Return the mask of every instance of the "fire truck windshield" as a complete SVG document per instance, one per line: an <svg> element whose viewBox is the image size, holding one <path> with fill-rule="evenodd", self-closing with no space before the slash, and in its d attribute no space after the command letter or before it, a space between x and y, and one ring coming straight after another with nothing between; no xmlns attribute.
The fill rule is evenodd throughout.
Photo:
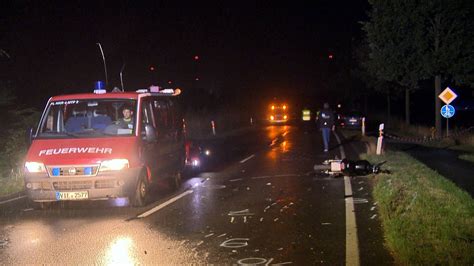
<svg viewBox="0 0 474 266"><path fill-rule="evenodd" d="M36 137L43 138L87 138L105 136L129 136L134 134L136 126L136 101L127 99L83 99L79 100L74 100L56 101L50 102L40 122Z"/></svg>

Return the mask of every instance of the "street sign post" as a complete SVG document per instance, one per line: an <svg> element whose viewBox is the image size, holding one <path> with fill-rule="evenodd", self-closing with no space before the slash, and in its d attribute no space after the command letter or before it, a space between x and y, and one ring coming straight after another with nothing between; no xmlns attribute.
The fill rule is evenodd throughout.
<svg viewBox="0 0 474 266"><path fill-rule="evenodd" d="M449 124L448 119L455 115L455 108L449 104L457 98L457 94L452 90L448 87L445 87L447 88L437 96L447 105L443 106L440 111L442 116L446 118L446 126L447 124L446 131L446 136L449 136Z"/></svg>
<svg viewBox="0 0 474 266"><path fill-rule="evenodd" d="M449 136L449 118L453 117L455 113L455 108L451 105L447 104L443 106L442 107L440 111L442 116L446 118L446 136Z"/></svg>

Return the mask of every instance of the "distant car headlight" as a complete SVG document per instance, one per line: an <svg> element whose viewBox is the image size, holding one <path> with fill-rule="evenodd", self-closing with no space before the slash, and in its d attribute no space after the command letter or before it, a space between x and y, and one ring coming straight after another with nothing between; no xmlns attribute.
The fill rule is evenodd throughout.
<svg viewBox="0 0 474 266"><path fill-rule="evenodd" d="M43 163L37 162L26 162L25 165L26 170L31 173L46 173L46 169Z"/></svg>
<svg viewBox="0 0 474 266"><path fill-rule="evenodd" d="M121 170L125 168L129 168L129 161L126 159L111 159L113 160L108 160L102 161L100 168L100 171L116 171Z"/></svg>

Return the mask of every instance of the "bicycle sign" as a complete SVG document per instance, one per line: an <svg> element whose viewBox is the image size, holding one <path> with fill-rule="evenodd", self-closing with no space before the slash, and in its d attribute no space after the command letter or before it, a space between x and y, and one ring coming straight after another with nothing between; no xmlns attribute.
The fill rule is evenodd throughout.
<svg viewBox="0 0 474 266"><path fill-rule="evenodd" d="M448 119L454 116L455 112L455 108L451 105L447 104L447 105L442 106L441 111L440 109L441 114L443 117Z"/></svg>

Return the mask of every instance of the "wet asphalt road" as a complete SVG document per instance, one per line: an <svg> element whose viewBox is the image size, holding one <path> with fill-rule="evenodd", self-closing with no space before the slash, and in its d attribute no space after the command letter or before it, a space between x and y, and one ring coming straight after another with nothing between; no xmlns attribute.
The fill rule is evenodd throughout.
<svg viewBox="0 0 474 266"><path fill-rule="evenodd" d="M0 218L0 260L2 264L166 264L212 263L219 264L293 264L298 265L317 264L340 265L345 264L345 243L346 245L344 179L316 176L312 170L315 163L341 155L335 137L330 138L333 147L328 154L322 153L322 142L319 132L295 126L270 126L256 129L245 135L208 144L213 147L215 160L209 167L208 171L192 177L185 181L179 191L170 191L163 188L154 192L152 203L142 208L112 207L122 202L75 202L53 206L46 210L31 210L23 203L2 210ZM384 252L381 248L380 228L374 217L370 201L361 208L355 207L363 240L360 263L387 262ZM366 179L357 179L355 185L361 197L369 197ZM162 208L152 213L145 213L157 206Z"/></svg>

